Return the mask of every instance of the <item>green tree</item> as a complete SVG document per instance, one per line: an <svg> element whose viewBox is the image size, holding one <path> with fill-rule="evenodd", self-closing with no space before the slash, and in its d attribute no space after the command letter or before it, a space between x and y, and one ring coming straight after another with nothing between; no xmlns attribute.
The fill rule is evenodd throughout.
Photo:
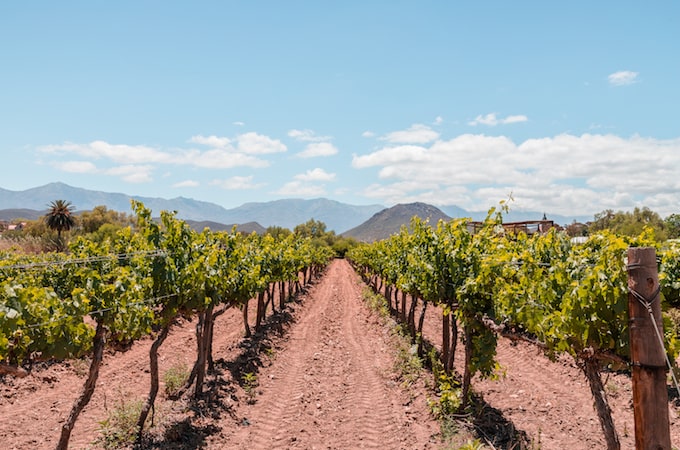
<svg viewBox="0 0 680 450"><path fill-rule="evenodd" d="M134 218L125 213L107 209L104 205L94 207L91 211L84 211L79 216L79 227L83 233L95 233L104 225L109 224L117 226L117 228L122 228L126 226L134 224Z"/></svg>
<svg viewBox="0 0 680 450"><path fill-rule="evenodd" d="M668 234L668 239L675 239L680 238L680 214L672 214L667 217L664 220L665 227Z"/></svg>
<svg viewBox="0 0 680 450"><path fill-rule="evenodd" d="M646 207L640 208L636 207L632 212L614 211L609 209L595 215L593 222L589 224L589 234L594 234L599 231L608 230L616 234L633 237L641 234L645 227L651 227L657 240L662 241L667 239L666 225L663 219L655 212Z"/></svg>
<svg viewBox="0 0 680 450"><path fill-rule="evenodd" d="M582 223L577 222L574 220L573 222L565 227L565 231L568 236L572 237L587 236L588 232L588 226Z"/></svg>
<svg viewBox="0 0 680 450"><path fill-rule="evenodd" d="M282 240L293 233L287 228L279 226L270 226L265 229L265 234L271 235L275 240Z"/></svg>
<svg viewBox="0 0 680 450"><path fill-rule="evenodd" d="M293 232L295 236L304 239L310 239L311 245L317 248L329 247L333 247L338 238L333 230L327 232L327 227L324 222L311 219L306 222L295 227ZM340 253L336 252L336 256L340 256Z"/></svg>
<svg viewBox="0 0 680 450"><path fill-rule="evenodd" d="M74 207L70 202L62 200L57 200L52 202L48 205L49 209L44 219L46 225L52 230L57 231L59 239L61 237L61 231L68 231L75 226L75 220L73 214Z"/></svg>
<svg viewBox="0 0 680 450"><path fill-rule="evenodd" d="M324 222L315 220L313 218L302 224L300 224L295 227L293 233L301 237L319 238L323 237L326 233L326 225Z"/></svg>
<svg viewBox="0 0 680 450"><path fill-rule="evenodd" d="M117 231L128 226L133 226L135 221L134 217L122 212L107 209L106 206L101 205L96 207L91 211L85 211L80 214L78 218L78 222L77 233L95 242L102 242L106 239L114 240Z"/></svg>
<svg viewBox="0 0 680 450"><path fill-rule="evenodd" d="M354 238L350 237L336 236L331 245L332 248L337 256L344 259L346 253L352 248L358 245L358 242Z"/></svg>
<svg viewBox="0 0 680 450"><path fill-rule="evenodd" d="M57 244L60 249L63 249L63 243L61 233L64 231L68 231L75 226L75 220L73 214L74 207L70 202L63 200L57 200L52 202L48 205L49 209L47 213L44 217L44 221L48 228L57 232Z"/></svg>

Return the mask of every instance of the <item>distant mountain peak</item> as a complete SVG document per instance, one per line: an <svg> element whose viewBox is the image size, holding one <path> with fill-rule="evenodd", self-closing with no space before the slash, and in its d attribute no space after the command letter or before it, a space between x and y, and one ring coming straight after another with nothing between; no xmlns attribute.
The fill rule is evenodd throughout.
<svg viewBox="0 0 680 450"><path fill-rule="evenodd" d="M343 236L352 237L360 241L372 242L388 238L391 235L399 232L402 226L409 225L412 217L416 216L422 219L429 219L430 223L435 223L440 220L448 220L452 219L436 207L422 202L414 202L416 203L399 204L381 211L372 216L369 220L358 226L344 233Z"/></svg>

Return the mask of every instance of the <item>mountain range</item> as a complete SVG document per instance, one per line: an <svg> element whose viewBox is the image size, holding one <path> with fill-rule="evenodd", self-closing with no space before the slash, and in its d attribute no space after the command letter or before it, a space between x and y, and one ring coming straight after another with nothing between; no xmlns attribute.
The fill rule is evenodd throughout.
<svg viewBox="0 0 680 450"><path fill-rule="evenodd" d="M212 222L211 230L218 224L241 224L255 222L263 227L278 226L292 229L297 225L312 219L324 222L329 230L344 230L354 227L385 207L381 205L356 206L322 198L310 200L292 199L258 203L248 203L232 209L226 209L216 204L183 197L170 199L154 198L89 190L70 186L63 183L51 183L46 185L21 191L12 191L0 188L0 210L16 209L14 216L33 220L47 210L49 203L57 199L69 201L78 211L90 210L97 206L103 205L112 210L131 213L130 199L134 199L142 202L157 217L162 210L176 211L179 218L192 222ZM9 220L8 214L0 214L0 219Z"/></svg>
<svg viewBox="0 0 680 450"><path fill-rule="evenodd" d="M297 225L313 219L325 222L327 229L348 235L365 233L366 227L360 228L362 224L370 219L381 227L387 229L384 220L379 213L387 209L381 205L351 205L323 198L307 200L299 199L287 199L264 202L247 203L235 208L227 209L213 203L182 197L167 199L136 196L119 193L110 193L73 187L63 183L51 183L46 185L21 191L13 191L0 188L0 220L10 220L14 218L36 219L46 211L50 202L59 199L68 201L79 211L85 211L101 205L116 211L131 212L130 199L141 201L157 216L161 210L177 211L177 216L198 228L204 225L214 230L232 226L223 224L248 224L248 229L260 230L260 227L279 226L292 229ZM397 208L389 213L400 219L390 219L390 223L401 222L406 225L412 216L430 217L433 222L440 218L470 217L474 220L482 220L487 212L470 212L453 205L436 208L422 203L413 203L411 208ZM506 217L506 221L538 220L543 216L543 212L510 212ZM573 221L584 222L592 217L577 216L571 217L554 215L547 217L559 224L567 224ZM393 232L398 231L400 224Z"/></svg>

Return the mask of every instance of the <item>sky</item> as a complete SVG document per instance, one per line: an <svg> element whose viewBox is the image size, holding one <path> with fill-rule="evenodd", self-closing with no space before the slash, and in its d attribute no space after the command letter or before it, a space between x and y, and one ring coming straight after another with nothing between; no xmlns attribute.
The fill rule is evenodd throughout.
<svg viewBox="0 0 680 450"><path fill-rule="evenodd" d="M163 198L187 197L231 207L286 198L327 198L355 205L380 204L386 206L417 201L483 211L509 198L511 210L591 216L606 209L625 211L646 206L665 217L680 210L680 2L586 1L336 1L29 1L0 1L0 155L2 159L1 188L18 191L58 181L86 189Z"/></svg>

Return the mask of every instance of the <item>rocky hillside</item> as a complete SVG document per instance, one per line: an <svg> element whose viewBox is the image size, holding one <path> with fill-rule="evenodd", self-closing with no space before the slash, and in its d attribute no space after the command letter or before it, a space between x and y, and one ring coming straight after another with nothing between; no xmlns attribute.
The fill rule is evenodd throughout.
<svg viewBox="0 0 680 450"><path fill-rule="evenodd" d="M446 220L452 219L434 206L423 203L411 203L409 204L399 204L387 209L381 211L372 216L369 220L358 226L342 234L343 236L352 237L360 241L368 242L372 242L386 238L393 234L398 232L403 225L408 226L412 217L417 216L423 219L429 219L430 223L435 223L441 219Z"/></svg>

